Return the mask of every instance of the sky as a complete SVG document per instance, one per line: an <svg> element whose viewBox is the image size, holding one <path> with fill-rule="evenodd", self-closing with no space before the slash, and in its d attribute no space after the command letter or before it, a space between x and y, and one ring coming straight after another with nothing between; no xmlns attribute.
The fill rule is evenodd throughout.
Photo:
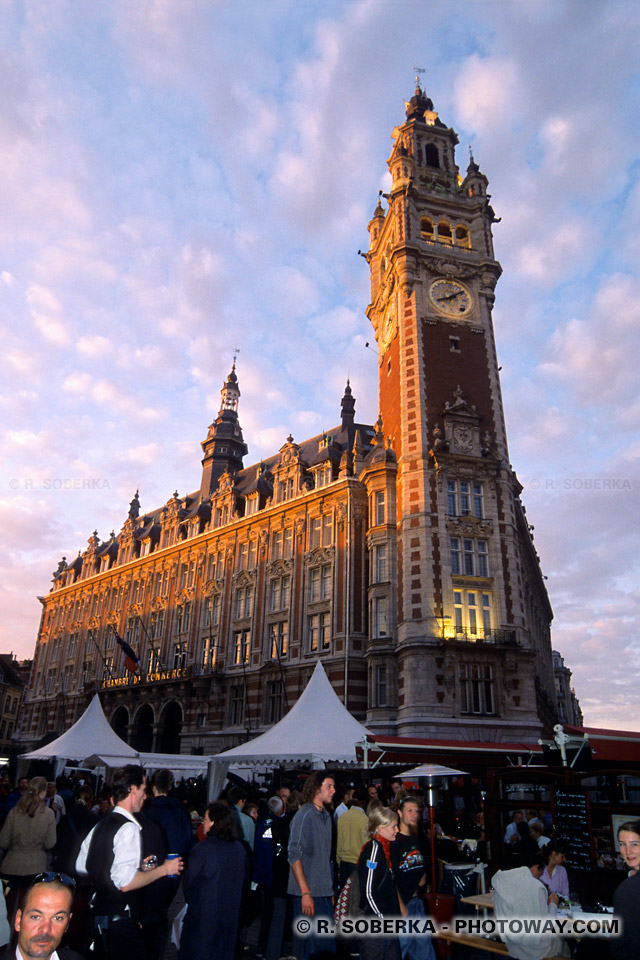
<svg viewBox="0 0 640 960"><path fill-rule="evenodd" d="M639 116L640 5L622 0L147 0L0 0L0 318L3 346L0 356L0 649L26 658L33 652L43 596L62 555L71 561L96 528L101 539L120 529L137 488L143 513L200 486L200 442L219 407L220 389L238 348L239 415L252 463L278 450L290 432L299 441L337 424L346 378L350 377L359 421L373 422L377 415L377 355L364 344L375 339L364 311L369 301L366 229L380 190L387 188L391 135L415 86L415 67L441 118L459 132L458 165L466 169L469 146L491 185L496 255L503 266L494 315L510 450L554 608L553 643L570 668L587 725L640 729L639 442L640 253Z"/></svg>

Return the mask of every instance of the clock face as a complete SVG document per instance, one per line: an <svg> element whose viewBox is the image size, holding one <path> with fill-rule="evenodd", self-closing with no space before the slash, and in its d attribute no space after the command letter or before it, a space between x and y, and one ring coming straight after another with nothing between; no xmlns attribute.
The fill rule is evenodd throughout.
<svg viewBox="0 0 640 960"><path fill-rule="evenodd" d="M386 350L393 337L395 330L395 312L393 304L389 304L385 313L381 329L381 346L383 350Z"/></svg>
<svg viewBox="0 0 640 960"><path fill-rule="evenodd" d="M462 283L454 280L444 279L436 279L431 285L429 292L429 299L437 311L451 318L464 318L471 312L473 305L473 297L470 290Z"/></svg>

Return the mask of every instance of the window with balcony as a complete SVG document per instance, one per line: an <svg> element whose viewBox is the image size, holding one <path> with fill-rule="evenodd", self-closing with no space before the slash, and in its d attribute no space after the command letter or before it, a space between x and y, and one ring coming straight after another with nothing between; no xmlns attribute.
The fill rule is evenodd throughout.
<svg viewBox="0 0 640 960"><path fill-rule="evenodd" d="M490 593L473 590L454 590L454 616L455 632L457 636L466 636L470 639L481 639L490 634L492 627L492 599Z"/></svg>

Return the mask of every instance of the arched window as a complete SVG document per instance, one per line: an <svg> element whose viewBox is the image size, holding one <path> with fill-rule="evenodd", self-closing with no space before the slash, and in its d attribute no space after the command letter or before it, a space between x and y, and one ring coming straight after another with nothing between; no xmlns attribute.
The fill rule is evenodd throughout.
<svg viewBox="0 0 640 960"><path fill-rule="evenodd" d="M425 157L426 165L429 166L439 168L440 166L440 158L438 148L434 144L430 143L426 145L425 152Z"/></svg>
<svg viewBox="0 0 640 960"><path fill-rule="evenodd" d="M440 221L438 224L438 240L442 243L453 245L453 237L451 225L445 221Z"/></svg>
<svg viewBox="0 0 640 960"><path fill-rule="evenodd" d="M456 245L470 249L471 246L469 230L466 226L458 225L455 230Z"/></svg>
<svg viewBox="0 0 640 960"><path fill-rule="evenodd" d="M434 230L433 221L427 217L422 217L420 221L420 230L422 239L432 241L434 240Z"/></svg>

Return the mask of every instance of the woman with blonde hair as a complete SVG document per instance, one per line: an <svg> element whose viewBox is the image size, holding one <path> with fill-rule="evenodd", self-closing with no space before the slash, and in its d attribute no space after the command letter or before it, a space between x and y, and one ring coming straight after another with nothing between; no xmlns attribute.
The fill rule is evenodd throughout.
<svg viewBox="0 0 640 960"><path fill-rule="evenodd" d="M35 777L29 781L26 793L10 811L0 832L0 848L5 850L0 877L10 884L10 893L7 899L8 916L13 916L21 890L30 884L35 876L45 871L47 867L46 851L52 849L57 841L54 811L46 806L47 782L44 777Z"/></svg>
<svg viewBox="0 0 640 960"><path fill-rule="evenodd" d="M398 814L392 809L382 806L373 807L369 815L368 832L370 839L362 849L357 866L360 894L360 906L365 916L374 916L380 918L406 916L407 911L399 896L392 867L391 846L395 840L398 832ZM360 952L361 960L400 960L401 953L398 937L389 936L381 937L364 937L360 944Z"/></svg>
<svg viewBox="0 0 640 960"><path fill-rule="evenodd" d="M6 851L2 864L2 878L14 883L28 884L34 876L46 870L47 864L46 851L52 849L56 841L55 815L51 809L46 806L47 781L42 777L35 777L29 781L26 793L9 813L0 833L0 847Z"/></svg>

